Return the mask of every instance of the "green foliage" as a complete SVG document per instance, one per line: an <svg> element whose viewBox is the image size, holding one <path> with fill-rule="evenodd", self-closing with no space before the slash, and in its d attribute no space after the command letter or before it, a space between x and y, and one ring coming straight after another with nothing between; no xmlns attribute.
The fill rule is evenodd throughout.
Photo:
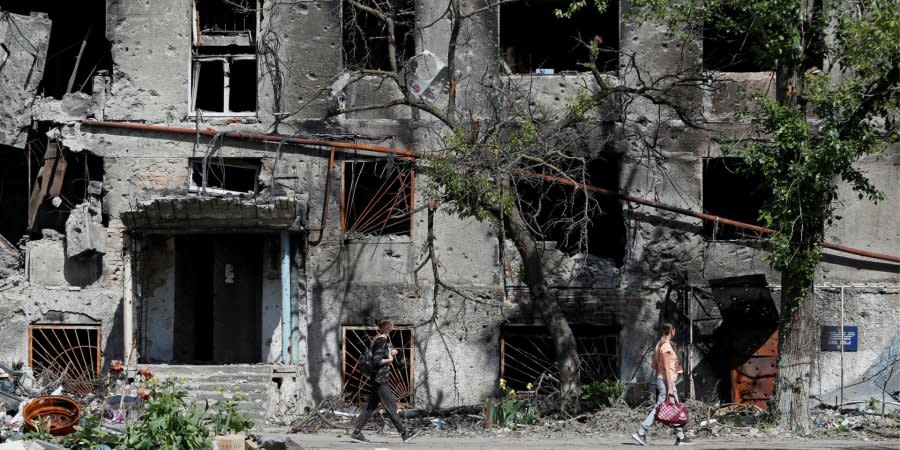
<svg viewBox="0 0 900 450"><path fill-rule="evenodd" d="M211 411L208 404L201 406L196 403L190 403L186 400L187 392L176 388L176 382L172 380L151 381L150 399L137 423L127 429L118 446L137 450L146 449L195 449L208 448L211 444L211 436L226 433L247 431L252 428L252 423L246 416L236 411L234 403L229 400L217 401Z"/></svg>
<svg viewBox="0 0 900 450"><path fill-rule="evenodd" d="M581 406L586 411L594 411L611 406L621 397L625 390L625 385L621 382L617 380L604 380L600 381L595 381L589 384L582 385L581 392Z"/></svg>
<svg viewBox="0 0 900 450"><path fill-rule="evenodd" d="M587 0L572 0L566 9L555 9L554 12L555 17L559 19L571 19L574 15L576 13L587 6ZM606 0L593 0L592 3L595 8L601 13L606 11L608 5Z"/></svg>
<svg viewBox="0 0 900 450"><path fill-rule="evenodd" d="M495 398L489 399L485 404L485 413L490 414L491 422L497 426L502 427L514 428L518 425L528 425L537 423L540 415L538 410L533 401L534 392L529 392L525 398L519 398L515 390L507 388L505 380L501 378L499 386L499 395Z"/></svg>
<svg viewBox="0 0 900 450"><path fill-rule="evenodd" d="M210 418L214 435L222 435L245 432L251 430L254 424L245 413L238 412L236 408L237 404L231 400L217 400L210 410Z"/></svg>
<svg viewBox="0 0 900 450"><path fill-rule="evenodd" d="M47 428L40 419L33 420L36 430L32 431L27 431L24 436L26 440L41 440L49 442L52 442L54 438L49 432L46 428Z"/></svg>
<svg viewBox="0 0 900 450"><path fill-rule="evenodd" d="M164 380L160 382L152 382L150 398L143 413L136 424L128 428L122 438L121 446L135 450L150 449L200 449L210 446L210 431L204 421L206 410L188 403L186 399L187 391L175 389L175 381Z"/></svg>
<svg viewBox="0 0 900 450"><path fill-rule="evenodd" d="M118 445L119 436L112 433L101 427L101 418L98 416L89 416L84 418L81 424L74 427L75 432L64 437L63 441L63 445L72 450L93 450L98 448L99 446L104 445L114 448Z"/></svg>

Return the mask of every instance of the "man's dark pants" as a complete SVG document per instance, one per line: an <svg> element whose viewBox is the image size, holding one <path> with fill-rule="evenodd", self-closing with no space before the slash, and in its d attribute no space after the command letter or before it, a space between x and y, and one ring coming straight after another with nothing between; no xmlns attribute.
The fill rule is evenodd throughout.
<svg viewBox="0 0 900 450"><path fill-rule="evenodd" d="M387 412L391 421L401 434L405 433L405 428L397 412L397 408L388 382L383 383L377 383L373 385L365 410L361 413L358 419L355 431L361 431L364 426L377 407L379 399Z"/></svg>

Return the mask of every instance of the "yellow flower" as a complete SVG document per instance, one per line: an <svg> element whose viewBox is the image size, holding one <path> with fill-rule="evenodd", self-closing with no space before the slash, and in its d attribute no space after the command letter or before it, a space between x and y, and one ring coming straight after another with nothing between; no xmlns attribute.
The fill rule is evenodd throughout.
<svg viewBox="0 0 900 450"><path fill-rule="evenodd" d="M528 383L526 387L528 391L533 389L533 385L532 383Z"/></svg>
<svg viewBox="0 0 900 450"><path fill-rule="evenodd" d="M499 382L499 386L501 390L505 390L506 388L506 383L505 379L501 378L500 378Z"/></svg>
<svg viewBox="0 0 900 450"><path fill-rule="evenodd" d="M511 389L510 391L509 389L509 395L510 397L514 397L516 393L516 391Z"/></svg>

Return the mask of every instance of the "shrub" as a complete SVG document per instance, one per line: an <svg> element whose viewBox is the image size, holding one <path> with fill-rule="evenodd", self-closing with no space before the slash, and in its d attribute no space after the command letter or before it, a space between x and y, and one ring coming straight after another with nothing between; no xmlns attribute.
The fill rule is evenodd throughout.
<svg viewBox="0 0 900 450"><path fill-rule="evenodd" d="M625 387L622 382L615 380L603 380L601 381L595 381L589 384L582 385L582 391L581 395L582 407L585 411L595 411L612 405L617 402L624 392Z"/></svg>

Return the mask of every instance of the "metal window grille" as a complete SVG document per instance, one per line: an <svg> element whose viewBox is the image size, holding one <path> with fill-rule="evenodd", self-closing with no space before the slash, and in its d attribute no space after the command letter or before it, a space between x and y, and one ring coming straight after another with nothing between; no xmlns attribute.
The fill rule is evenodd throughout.
<svg viewBox="0 0 900 450"><path fill-rule="evenodd" d="M37 378L44 380L47 387L61 385L65 391L76 394L89 394L101 385L100 374L101 366L100 325L91 325L34 324L29 326L29 362Z"/></svg>
<svg viewBox="0 0 900 450"><path fill-rule="evenodd" d="M359 405L365 404L371 391L371 386L368 375L359 368L359 361L377 333L376 327L354 326L343 326L342 331L342 397L345 403ZM389 376L389 384L399 406L404 407L410 407L414 405L413 368L415 364L414 357L414 330L409 327L396 326L390 337L393 347L399 351Z"/></svg>

